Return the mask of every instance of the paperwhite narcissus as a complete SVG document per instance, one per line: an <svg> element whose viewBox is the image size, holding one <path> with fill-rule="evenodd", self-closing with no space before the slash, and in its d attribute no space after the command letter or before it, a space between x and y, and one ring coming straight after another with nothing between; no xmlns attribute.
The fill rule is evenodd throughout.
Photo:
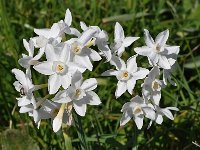
<svg viewBox="0 0 200 150"><path fill-rule="evenodd" d="M126 47L130 46L132 43L138 39L140 38L138 37L125 37L124 32L124 31L121 25L117 22L115 25L114 39L114 43L112 48L114 49L114 50L120 58L123 52L124 52Z"/></svg>
<svg viewBox="0 0 200 150"><path fill-rule="evenodd" d="M79 67L73 63L69 62L70 58L70 49L69 45L65 44L63 48L60 53L57 50L56 52L54 48L52 45L48 44L45 53L46 53L47 61L41 62L36 65L33 67L34 69L42 74L46 75L50 75L49 79L48 80L48 86L49 94L54 94L57 92L61 85L62 85L63 88L66 89L68 88L71 82L71 77L72 73L76 71Z"/></svg>
<svg viewBox="0 0 200 150"><path fill-rule="evenodd" d="M166 30L158 34L154 41L150 34L148 30L144 29L145 42L147 46L139 47L135 48L134 51L138 54L140 55L147 56L150 64L154 66L158 66L164 69L171 69L172 64L170 64L169 59L174 59L173 54L177 54L177 53L179 50L179 46L170 46L166 44L166 42L169 36L169 30Z"/></svg>
<svg viewBox="0 0 200 150"><path fill-rule="evenodd" d="M136 96L130 100L130 102L125 103L120 111L124 113L123 114L120 121L120 126L122 126L126 124L129 120L133 119L135 122L138 129L141 129L143 125L143 120L145 116L150 119L153 120L155 119L155 112L152 108L148 106L142 98L138 96Z"/></svg>
<svg viewBox="0 0 200 150"><path fill-rule="evenodd" d="M159 105L159 103L161 96L161 88L164 87L163 81L162 81L158 79L160 74L160 71L158 67L156 65L154 68L153 67L149 73L148 77L146 77L143 84L142 85L142 92L143 96L147 103L148 100L152 100L154 104Z"/></svg>
<svg viewBox="0 0 200 150"><path fill-rule="evenodd" d="M117 87L115 94L116 98L120 97L127 89L129 93L132 94L136 83L136 80L145 78L146 76L149 72L149 70L144 68L138 67L137 66L136 59L137 55L135 55L131 57L127 60L127 66L125 63L121 58L114 56L113 56L111 60L111 64L115 65L115 66L117 70L113 70L113 69L105 71L106 72L102 73L102 76L112 76L112 75L116 76L118 80Z"/></svg>
<svg viewBox="0 0 200 150"><path fill-rule="evenodd" d="M87 104L92 105L98 105L101 103L100 99L96 93L91 90L94 90L97 86L97 82L95 78L91 78L84 81L83 80L81 73L78 71L76 71L73 76L72 79L71 85L67 90L61 91L57 93L54 99L55 102L59 103L63 103L63 104L71 102L77 114L81 116L85 116L86 110L86 106Z"/></svg>
<svg viewBox="0 0 200 150"><path fill-rule="evenodd" d="M101 54L107 58L105 59L109 62L112 56L111 53L111 51L108 45L108 37L107 33L103 30L102 30L97 26L90 26L88 27L84 22L80 22L81 29L84 31L88 30L90 28L94 29L97 32L94 35L92 42L93 45L97 45L98 49L99 49Z"/></svg>
<svg viewBox="0 0 200 150"><path fill-rule="evenodd" d="M40 49L37 55L34 56L34 44L31 38L28 43L24 38L23 41L24 46L28 53L28 55L24 54L22 54L22 58L18 61L21 66L27 69L31 66L29 65L35 65L42 56L44 53L44 49Z"/></svg>

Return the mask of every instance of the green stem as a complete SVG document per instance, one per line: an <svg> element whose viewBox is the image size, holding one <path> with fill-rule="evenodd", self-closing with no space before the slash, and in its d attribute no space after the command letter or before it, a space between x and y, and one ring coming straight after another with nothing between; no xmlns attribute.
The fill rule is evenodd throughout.
<svg viewBox="0 0 200 150"><path fill-rule="evenodd" d="M83 150L89 150L89 148L87 142L85 133L84 133L81 121L81 117L80 116L75 113L77 112L73 112L73 116L75 125L77 130L77 133L80 140L81 148Z"/></svg>

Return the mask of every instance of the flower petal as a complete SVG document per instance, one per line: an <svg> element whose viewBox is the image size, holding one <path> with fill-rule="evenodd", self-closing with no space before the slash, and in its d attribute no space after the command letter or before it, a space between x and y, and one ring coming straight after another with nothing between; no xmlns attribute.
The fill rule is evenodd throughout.
<svg viewBox="0 0 200 150"><path fill-rule="evenodd" d="M84 46L90 41L93 36L94 38L94 34L97 32L93 29L91 28L88 28L87 30L83 32L81 36L79 37L78 42L79 42Z"/></svg>
<svg viewBox="0 0 200 150"><path fill-rule="evenodd" d="M160 57L158 61L158 64L161 68L166 69L170 69L171 68L170 64L168 60L165 56L161 56L160 54Z"/></svg>
<svg viewBox="0 0 200 150"><path fill-rule="evenodd" d="M95 78L91 78L86 80L82 83L81 88L82 89L84 89L86 91L90 91L94 90L97 86L97 80Z"/></svg>
<svg viewBox="0 0 200 150"><path fill-rule="evenodd" d="M74 100L73 102L73 106L77 114L81 116L85 116L87 105L86 106L85 102L81 102L81 100L77 101Z"/></svg>
<svg viewBox="0 0 200 150"><path fill-rule="evenodd" d="M70 46L67 44L65 44L60 54L60 60L59 58L60 61L65 63L69 62L70 58Z"/></svg>
<svg viewBox="0 0 200 150"><path fill-rule="evenodd" d="M155 120L157 124L162 124L163 120L163 118L161 114L157 114L156 119L157 120Z"/></svg>
<svg viewBox="0 0 200 150"><path fill-rule="evenodd" d="M122 41L124 38L124 31L121 25L120 25L117 21L115 25L114 38L115 36L114 40L115 42Z"/></svg>
<svg viewBox="0 0 200 150"><path fill-rule="evenodd" d="M74 60L75 62L86 68L91 71L92 71L93 67L93 66L88 56L83 56L75 55Z"/></svg>
<svg viewBox="0 0 200 150"><path fill-rule="evenodd" d="M165 46L167 40L169 36L169 30L168 29L158 34L155 40L155 43L159 45L160 46Z"/></svg>
<svg viewBox="0 0 200 150"><path fill-rule="evenodd" d="M108 70L102 73L101 76L116 76L117 75L117 71L112 69Z"/></svg>
<svg viewBox="0 0 200 150"><path fill-rule="evenodd" d="M33 66L34 69L40 73L46 75L50 75L54 74L54 72L52 68L53 64L53 62L51 61L45 61L40 63L39 63Z"/></svg>
<svg viewBox="0 0 200 150"><path fill-rule="evenodd" d="M126 112L124 112L120 120L120 126L122 126L126 124L131 118L132 117L128 114L127 110Z"/></svg>
<svg viewBox="0 0 200 150"><path fill-rule="evenodd" d="M136 80L145 78L147 74L148 75L149 74L149 70L144 68L141 68L139 67L137 72L132 73L133 78Z"/></svg>
<svg viewBox="0 0 200 150"><path fill-rule="evenodd" d="M136 59L137 55L135 55L131 57L127 60L127 71L130 72L136 72L137 70L137 66Z"/></svg>
<svg viewBox="0 0 200 150"><path fill-rule="evenodd" d="M127 81L127 86L128 92L132 95L133 94L133 90L135 86L136 82L137 81L133 78Z"/></svg>
<svg viewBox="0 0 200 150"><path fill-rule="evenodd" d="M100 98L99 97L96 93L92 91L88 91L87 94L90 95L85 97L88 98L89 102L88 104L91 105L97 105L101 104Z"/></svg>
<svg viewBox="0 0 200 150"><path fill-rule="evenodd" d="M149 32L147 29L144 29L144 36L146 37L144 37L146 45L149 47L153 47L154 45L154 41Z"/></svg>
<svg viewBox="0 0 200 150"><path fill-rule="evenodd" d="M172 120L174 120L174 118L172 114L168 109L164 108L165 109L161 109L161 112L168 118Z"/></svg>
<svg viewBox="0 0 200 150"><path fill-rule="evenodd" d="M117 70L125 70L126 69L126 65L124 61L123 59L122 61L122 59L118 57L113 55L110 61L110 64L115 66Z"/></svg>
<svg viewBox="0 0 200 150"><path fill-rule="evenodd" d="M138 37L126 37L123 41L123 43L124 47L128 47L129 46L135 41L140 38Z"/></svg>
<svg viewBox="0 0 200 150"><path fill-rule="evenodd" d="M54 49L53 45L49 44L47 44L45 50L46 57L48 61L57 61L58 60L57 57L56 53Z"/></svg>
<svg viewBox="0 0 200 150"><path fill-rule="evenodd" d="M118 81L117 86L117 88L115 94L116 98L120 97L124 92L125 94L125 92L127 88L127 83L126 82Z"/></svg>
<svg viewBox="0 0 200 150"><path fill-rule="evenodd" d="M61 76L61 80L62 82L61 83L63 88L66 89L70 86L72 77L70 75L66 74L66 75Z"/></svg>
<svg viewBox="0 0 200 150"><path fill-rule="evenodd" d="M72 21L72 17L71 13L69 9L67 9L65 15L65 17L64 22L69 26L71 26Z"/></svg>
<svg viewBox="0 0 200 150"><path fill-rule="evenodd" d="M143 47L138 47L134 48L134 51L138 54L144 56L149 56L153 51L153 49L149 47L145 46L141 46Z"/></svg>
<svg viewBox="0 0 200 150"><path fill-rule="evenodd" d="M140 130L142 128L143 124L143 117L137 116L135 116L134 120L138 129Z"/></svg>
<svg viewBox="0 0 200 150"><path fill-rule="evenodd" d="M97 61L101 60L101 57L95 50L88 48L87 49L89 57L92 61Z"/></svg>
<svg viewBox="0 0 200 150"><path fill-rule="evenodd" d="M48 80L48 86L49 94L55 94L57 92L61 85L61 79L59 75L55 74L54 74L50 76Z"/></svg>

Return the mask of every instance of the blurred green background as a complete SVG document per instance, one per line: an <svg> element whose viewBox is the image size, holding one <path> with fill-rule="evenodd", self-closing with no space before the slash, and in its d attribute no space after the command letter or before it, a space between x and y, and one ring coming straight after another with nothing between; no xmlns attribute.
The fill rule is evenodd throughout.
<svg viewBox="0 0 200 150"><path fill-rule="evenodd" d="M95 77L101 82L96 91L100 97L102 102L101 106L88 107L86 116L82 120L83 129L90 149L107 150L127 150L131 149L154 150L192 150L200 148L193 143L200 143L200 68L200 0L194 0L110 0L18 0L0 0L0 145L3 150L21 149L51 149L55 150L60 149L81 149L80 141L74 126L70 127L64 127L62 132L55 134L52 129L50 121L42 122L39 130L28 115L19 113L19 109L16 105L16 98L20 96L15 90L12 84L16 80L10 70L16 68L22 69L17 62L21 55L26 50L23 46L22 39L28 39L34 36L33 28L49 28L53 23L63 19L67 8L71 10L73 18L72 26L80 29L79 22L82 21L89 25L97 25L108 32L111 41L112 41L115 22L118 21L123 27L126 35L138 36L142 37L130 47L123 56L126 59L134 54L133 47L144 45L143 34L144 27L149 30L153 37L165 29L170 29L169 45L180 45L180 53L178 57L178 65L173 74L173 78L177 84L177 88L169 85L162 92L161 107L174 106L178 107L180 111L176 113L174 122L165 118L162 125L153 124L151 128L147 130L148 120L146 120L141 131L136 130L134 122L130 121L125 127L119 128L119 122L121 115L120 110L123 104L130 100L131 96L127 93L120 98L116 100L114 94L117 80L113 77L107 79L99 77L101 73L111 67L102 61L100 65L94 64L95 68L93 73L86 73L84 77ZM142 95L140 85L143 81L138 81L134 94ZM140 66L145 66L144 58L140 56L137 60ZM37 78L37 83L44 83L43 78Z"/></svg>

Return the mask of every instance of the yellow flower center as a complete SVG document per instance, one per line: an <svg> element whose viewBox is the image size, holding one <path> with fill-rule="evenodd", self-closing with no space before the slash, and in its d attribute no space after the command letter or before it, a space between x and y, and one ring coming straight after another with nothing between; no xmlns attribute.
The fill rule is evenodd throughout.
<svg viewBox="0 0 200 150"><path fill-rule="evenodd" d="M130 74L126 71L124 72L123 73L123 77L127 78L129 75Z"/></svg>
<svg viewBox="0 0 200 150"><path fill-rule="evenodd" d="M161 48L159 45L156 45L156 52L160 52Z"/></svg>
<svg viewBox="0 0 200 150"><path fill-rule="evenodd" d="M154 80L152 83L152 89L155 90L159 89L160 87L160 85L158 84L159 83Z"/></svg>
<svg viewBox="0 0 200 150"><path fill-rule="evenodd" d="M64 66L62 64L58 64L56 67L56 71L60 73L64 70Z"/></svg>
<svg viewBox="0 0 200 150"><path fill-rule="evenodd" d="M74 54L79 54L81 52L81 48L78 44L74 43L72 45L72 50Z"/></svg>
<svg viewBox="0 0 200 150"><path fill-rule="evenodd" d="M136 113L140 113L142 110L140 106L138 104L135 108L134 106L133 112Z"/></svg>
<svg viewBox="0 0 200 150"><path fill-rule="evenodd" d="M81 90L80 89L76 89L75 95L78 96L80 96L81 92Z"/></svg>

